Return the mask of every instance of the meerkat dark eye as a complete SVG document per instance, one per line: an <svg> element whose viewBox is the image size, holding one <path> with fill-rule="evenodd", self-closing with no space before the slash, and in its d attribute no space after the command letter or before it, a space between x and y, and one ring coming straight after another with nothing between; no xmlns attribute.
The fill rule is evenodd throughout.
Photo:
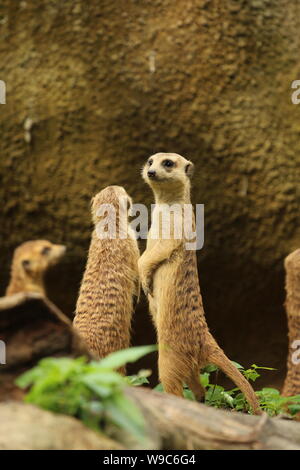
<svg viewBox="0 0 300 470"><path fill-rule="evenodd" d="M148 165L151 166L153 162L153 160L151 159L148 160Z"/></svg>
<svg viewBox="0 0 300 470"><path fill-rule="evenodd" d="M50 253L51 249L50 247L44 247L41 252L41 254L46 256L47 255Z"/></svg>
<svg viewBox="0 0 300 470"><path fill-rule="evenodd" d="M22 263L23 268L25 269L29 267L30 265L30 261L28 260L23 260Z"/></svg>
<svg viewBox="0 0 300 470"><path fill-rule="evenodd" d="M174 166L174 162L171 160L164 160L162 163L163 166L169 168L173 167Z"/></svg>

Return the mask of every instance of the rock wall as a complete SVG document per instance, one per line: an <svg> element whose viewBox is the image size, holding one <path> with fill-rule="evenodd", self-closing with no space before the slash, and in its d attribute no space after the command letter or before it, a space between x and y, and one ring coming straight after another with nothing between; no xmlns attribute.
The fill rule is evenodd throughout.
<svg viewBox="0 0 300 470"><path fill-rule="evenodd" d="M300 108L291 103L291 82L300 77L299 51L300 5L296 0L176 0L122 0L118 2L90 0L66 0L62 2L48 0L11 2L2 0L0 11L0 78L7 84L7 105L0 105L0 198L2 202L0 225L1 292L7 282L9 262L13 249L24 240L41 237L68 244L69 252L64 265L49 277L52 298L70 314L73 310L90 236L89 200L93 194L108 184L124 185L135 201L150 204L151 195L139 176L140 166L149 155L158 151L175 151L195 161L196 171L193 186L193 201L205 204L205 247L199 254L201 284L209 323L221 344L237 361L279 367L278 378L283 374L286 354L286 321L283 309L283 257L299 245ZM153 341L154 333L146 312L146 306L142 306L136 316L136 343Z"/></svg>

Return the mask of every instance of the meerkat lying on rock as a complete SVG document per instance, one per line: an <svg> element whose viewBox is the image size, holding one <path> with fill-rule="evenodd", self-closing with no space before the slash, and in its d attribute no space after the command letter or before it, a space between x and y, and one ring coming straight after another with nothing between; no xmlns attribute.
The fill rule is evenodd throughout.
<svg viewBox="0 0 300 470"><path fill-rule="evenodd" d="M159 153L149 158L143 169L143 177L152 189L155 197L155 206L152 216L152 222L147 241L147 247L138 263L141 283L149 301L150 310L157 330L159 347L159 376L165 391L179 396L183 395L183 383L187 384L200 402L204 399L205 391L199 381L200 369L209 363L213 363L224 371L242 391L255 413L260 414L259 404L255 393L250 384L226 356L209 331L205 317L199 283L195 250L186 250L185 237L175 237L175 217L170 217L171 223L170 238L162 237L163 230L162 221L167 208L177 203L183 209L185 204L190 205L190 177L194 164L177 154Z"/></svg>
<svg viewBox="0 0 300 470"><path fill-rule="evenodd" d="M131 199L123 188L118 186L109 186L96 195L92 201L92 217L95 225L89 250L88 259L79 294L74 321L74 327L85 341L92 354L97 358L102 358L114 351L129 347L130 343L130 330L134 296L138 296L139 287L137 262L139 257L139 250L135 236L128 223L128 212L132 204ZM103 236L103 229L107 223L107 236Z"/></svg>
<svg viewBox="0 0 300 470"><path fill-rule="evenodd" d="M46 240L37 240L35 241L28 241L17 247L14 253L11 269L11 278L6 291L6 295L12 295L21 292L30 292L39 293L46 296L46 293L44 283L44 276L49 267L57 264L65 253L66 247L62 245L53 244Z"/></svg>

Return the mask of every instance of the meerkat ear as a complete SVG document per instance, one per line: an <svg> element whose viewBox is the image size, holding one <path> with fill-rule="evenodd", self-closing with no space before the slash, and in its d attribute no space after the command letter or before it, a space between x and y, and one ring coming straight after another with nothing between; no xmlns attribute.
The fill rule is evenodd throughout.
<svg viewBox="0 0 300 470"><path fill-rule="evenodd" d="M194 172L194 165L193 163L189 161L186 165L185 168L185 173L186 173L188 177L192 177Z"/></svg>
<svg viewBox="0 0 300 470"><path fill-rule="evenodd" d="M127 207L128 215L131 216L132 216L132 207L133 205L132 200L128 195L127 200Z"/></svg>

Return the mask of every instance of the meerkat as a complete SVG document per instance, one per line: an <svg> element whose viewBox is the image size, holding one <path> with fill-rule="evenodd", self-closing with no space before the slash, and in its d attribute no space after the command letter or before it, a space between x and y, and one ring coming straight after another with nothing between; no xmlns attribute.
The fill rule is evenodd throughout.
<svg viewBox="0 0 300 470"><path fill-rule="evenodd" d="M162 230L161 214L174 203L183 209L186 204L191 207L190 192L190 179L194 164L178 154L170 153L158 153L149 158L142 171L142 175L145 181L151 188L155 197L155 205L145 251L138 261L140 280L144 291L149 301L150 310L157 330L159 349L159 360L158 364L160 380L166 392L179 396L183 396L183 384L187 384L193 392L197 400L204 401L205 390L200 383L199 378L200 370L209 363L214 364L222 369L244 393L255 414L260 414L259 403L254 391L249 383L228 358L212 336L206 323L198 277L196 251L186 249L185 236L175 237L175 218L171 218L171 234L169 238L162 237Z"/></svg>
<svg viewBox="0 0 300 470"><path fill-rule="evenodd" d="M284 263L286 272L286 301L285 305L287 314L288 323L289 345L289 351L287 363L287 373L282 392L283 396L292 396L300 393L300 249L297 250L289 254L286 258ZM300 419L300 414L298 414L298 419Z"/></svg>
<svg viewBox="0 0 300 470"><path fill-rule="evenodd" d="M11 275L9 284L6 290L6 296L22 292L33 292L46 296L46 291L44 283L44 276L49 267L58 263L65 253L66 249L64 245L53 244L49 241L45 240L37 240L33 241L27 241L15 249L11 267Z"/></svg>
<svg viewBox="0 0 300 470"><path fill-rule="evenodd" d="M95 227L92 234L87 263L79 294L74 321L74 327L82 337L90 351L96 359L100 359L112 352L129 347L130 343L130 331L134 300L139 295L138 260L140 253L135 235L128 222L128 215L132 206L132 201L123 187L115 186L109 186L96 195L92 200L92 218ZM104 227L103 222L107 222L107 236L103 236L99 231L100 226ZM103 209L108 217L104 218ZM123 367L120 372L126 372Z"/></svg>

